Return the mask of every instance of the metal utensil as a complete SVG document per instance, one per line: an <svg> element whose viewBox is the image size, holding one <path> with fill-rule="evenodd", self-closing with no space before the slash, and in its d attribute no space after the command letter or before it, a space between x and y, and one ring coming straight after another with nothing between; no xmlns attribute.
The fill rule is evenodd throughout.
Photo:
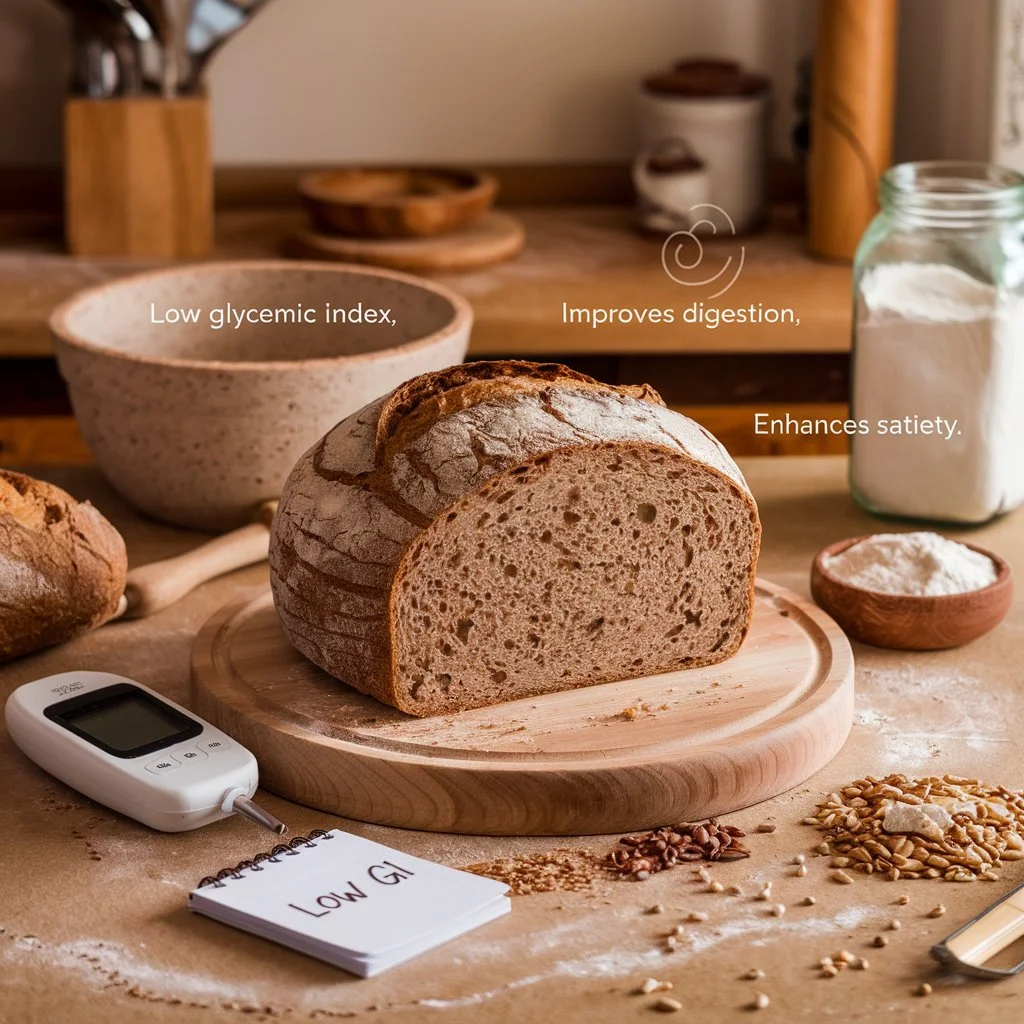
<svg viewBox="0 0 1024 1024"><path fill-rule="evenodd" d="M191 0L192 5L183 40L188 70L181 83L183 91L194 92L201 87L203 75L210 60L224 43L242 29L267 0Z"/></svg>
<svg viewBox="0 0 1024 1024"><path fill-rule="evenodd" d="M932 948L931 955L948 969L975 977L993 980L1011 977L1024 971L1024 959L1011 968L999 968L986 966L990 960L1024 935L1024 884L1015 888Z"/></svg>
<svg viewBox="0 0 1024 1024"><path fill-rule="evenodd" d="M115 95L134 95L143 90L138 48L128 28L106 0L56 0L73 19L72 35L75 47L75 68L73 86L75 92L95 98L108 98Z"/></svg>

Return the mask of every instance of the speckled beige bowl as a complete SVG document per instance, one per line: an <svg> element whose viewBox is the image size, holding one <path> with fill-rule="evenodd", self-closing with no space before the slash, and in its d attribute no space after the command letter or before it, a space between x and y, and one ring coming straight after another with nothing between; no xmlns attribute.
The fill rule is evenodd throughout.
<svg viewBox="0 0 1024 1024"><path fill-rule="evenodd" d="M129 277L78 294L55 310L50 320L58 362L83 434L104 474L134 505L161 521L219 532L245 523L259 502L276 497L297 458L342 418L415 375L461 362L467 348L473 313L467 301L435 283L385 270L289 261L256 261L190 265ZM211 308L223 309L229 301L235 308L315 308L316 324L261 323L213 330L208 319ZM349 309L361 302L365 308L390 308L396 324L324 324L324 306ZM153 324L151 307L159 319L168 308L202 308L199 324Z"/></svg>

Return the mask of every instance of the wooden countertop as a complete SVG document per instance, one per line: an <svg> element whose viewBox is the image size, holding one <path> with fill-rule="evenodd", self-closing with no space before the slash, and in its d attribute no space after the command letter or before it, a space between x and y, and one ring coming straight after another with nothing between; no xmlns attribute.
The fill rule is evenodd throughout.
<svg viewBox="0 0 1024 1024"><path fill-rule="evenodd" d="M812 260L803 250L802 231L793 208L779 208L768 231L741 239L707 242L700 273L680 275L691 281L712 276L730 258L744 263L735 284L719 298L710 297L733 272L731 268L718 284L701 287L679 285L669 278L661 263L662 240L642 236L634 229L631 210L608 206L516 209L528 232L526 248L519 258L478 272L437 276L470 299L477 314L470 351L472 355L625 354L847 352L850 332L850 267ZM51 352L45 319L57 303L83 287L155 265L140 260L74 259L61 253L55 222L36 216L0 216L0 356L40 356ZM570 307L645 308L685 308L703 300L707 305L742 309L760 305L791 308L800 324L756 323L710 328L685 322L591 326L563 322L563 303ZM214 258L255 258L277 256L282 239L304 222L297 209L229 210L219 214Z"/></svg>
<svg viewBox="0 0 1024 1024"><path fill-rule="evenodd" d="M353 1018L397 1024L515 1021L519 1024L608 1024L651 1019L650 998L629 994L647 976L673 981L684 1008L678 1019L737 1020L757 988L772 998L765 1021L874 1021L893 1012L920 1024L943 1018L993 1024L1024 1016L1024 978L996 983L943 977L927 955L928 946L1024 878L1024 862L1006 866L998 883L966 885L924 880L896 884L860 875L851 887L828 882L825 861L811 856L807 878L794 878L790 859L818 841L800 821L826 793L863 774L958 774L1023 788L1024 757L1018 738L1024 703L1019 669L1024 610L1019 599L1001 628L962 651L909 655L857 647L857 722L842 753L804 787L728 818L749 830L763 820L778 823L773 835L752 835L750 860L714 867L714 877L753 893L756 883L771 879L786 916L767 915L764 902L703 892L681 868L640 883L602 881L590 891L516 897L511 915L375 979L360 981L333 968L185 911L186 893L199 877L269 847L272 838L239 819L180 835L158 835L98 807L35 769L0 731L0 765L5 787L5 837L0 849L0 963L2 1020L193 1024ZM187 703L189 645L202 622L239 588L265 579L265 568L256 567L216 581L151 620L111 625L69 644L0 667L0 700L21 682L77 667L122 672ZM761 575L804 593L812 553L830 541L879 528L848 496L842 458L807 457L745 460L742 465L760 505L764 528ZM413 833L341 821L264 794L260 798L297 833L337 826L452 865L565 845L608 851L610 838L521 840ZM133 563L164 557L195 545L200 537L141 519L113 494L94 469L49 468L45 475L80 497L89 497L124 531ZM1024 520L1019 513L963 535L998 551L1024 573ZM871 969L822 980L812 968L820 958L843 948L870 958ZM658 940L689 910L706 911L710 920L689 926L677 952L665 954ZM872 938L895 916L904 923L885 949L869 949ZM753 966L766 972L757 984L739 978ZM939 921L925 916L941 900L949 910ZM928 999L912 995L925 979L935 987ZM642 913L656 901L668 908L661 916ZM912 902L898 909L893 902L905 890ZM813 908L798 905L806 893L818 897Z"/></svg>

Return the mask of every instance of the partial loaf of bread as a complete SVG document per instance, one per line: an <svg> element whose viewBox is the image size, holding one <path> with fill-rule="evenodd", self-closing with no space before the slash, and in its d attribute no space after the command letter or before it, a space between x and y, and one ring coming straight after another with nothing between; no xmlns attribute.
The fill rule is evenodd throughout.
<svg viewBox="0 0 1024 1024"><path fill-rule="evenodd" d="M718 662L735 653L749 629L760 528L756 506L734 461L714 437L690 419L666 409L652 388L610 387L559 365L507 361L472 363L418 377L345 419L300 459L286 483L272 529L269 560L274 597L285 630L297 649L333 676L414 716L441 714L566 689Z"/></svg>
<svg viewBox="0 0 1024 1024"><path fill-rule="evenodd" d="M88 502L79 502L60 488L16 472L0 470L0 661L70 639L105 622L115 614L126 584L127 560L124 542L115 528Z"/></svg>

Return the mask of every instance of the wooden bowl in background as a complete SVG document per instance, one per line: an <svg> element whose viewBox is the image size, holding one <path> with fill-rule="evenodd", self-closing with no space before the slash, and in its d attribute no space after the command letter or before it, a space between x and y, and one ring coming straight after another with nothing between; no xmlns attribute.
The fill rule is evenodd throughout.
<svg viewBox="0 0 1024 1024"><path fill-rule="evenodd" d="M823 567L824 560L871 536L864 535L843 540L823 548L813 560L810 579L812 596L821 608L831 615L851 639L879 647L906 650L938 650L959 647L989 632L1004 618L1012 602L1013 582L1009 564L993 552L971 544L965 546L990 558L997 568L997 579L983 589L952 595L930 596L895 595L861 589L839 579Z"/></svg>
<svg viewBox="0 0 1024 1024"><path fill-rule="evenodd" d="M389 238L427 237L452 232L475 221L490 209L497 193L497 181L493 176L477 171L447 168L349 168L306 174L299 182L300 195L318 231L360 237Z"/></svg>

